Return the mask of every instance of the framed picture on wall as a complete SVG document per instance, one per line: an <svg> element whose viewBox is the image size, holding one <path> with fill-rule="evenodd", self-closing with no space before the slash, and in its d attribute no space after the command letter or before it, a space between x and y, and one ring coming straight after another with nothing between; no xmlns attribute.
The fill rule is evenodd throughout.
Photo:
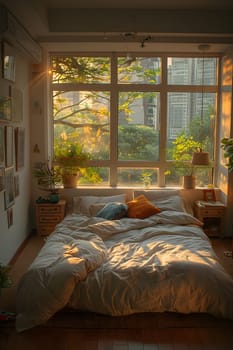
<svg viewBox="0 0 233 350"><path fill-rule="evenodd" d="M23 119L23 96L22 91L14 87L12 87L12 121L15 122L21 122Z"/></svg>
<svg viewBox="0 0 233 350"><path fill-rule="evenodd" d="M5 169L4 167L0 167L0 192L5 189Z"/></svg>
<svg viewBox="0 0 233 350"><path fill-rule="evenodd" d="M8 227L9 229L13 224L13 208L9 208L7 211L7 215Z"/></svg>
<svg viewBox="0 0 233 350"><path fill-rule="evenodd" d="M13 130L14 130L12 126L8 125L6 126L5 127L5 163L6 167L10 167L13 166L13 141L14 143L13 136Z"/></svg>
<svg viewBox="0 0 233 350"><path fill-rule="evenodd" d="M0 167L4 167L5 165L5 133L4 126L2 125L0 125Z"/></svg>
<svg viewBox="0 0 233 350"><path fill-rule="evenodd" d="M18 169L23 167L24 165L24 153L25 135L25 129L21 127L17 127L16 129L15 127L15 151L16 167L16 171L18 171Z"/></svg>
<svg viewBox="0 0 233 350"><path fill-rule="evenodd" d="M3 42L2 47L2 62L3 66L2 68L3 74L3 78L13 82L15 82L15 58L14 51L13 47L8 44L7 42Z"/></svg>
<svg viewBox="0 0 233 350"><path fill-rule="evenodd" d="M0 121L10 121L12 116L12 101L11 97L5 96L0 96Z"/></svg>
<svg viewBox="0 0 233 350"><path fill-rule="evenodd" d="M14 203L14 194L15 190L14 185L14 168L12 167L5 169L5 209L7 209L11 207Z"/></svg>
<svg viewBox="0 0 233 350"><path fill-rule="evenodd" d="M14 178L14 185L15 197L19 196L19 175L15 175Z"/></svg>

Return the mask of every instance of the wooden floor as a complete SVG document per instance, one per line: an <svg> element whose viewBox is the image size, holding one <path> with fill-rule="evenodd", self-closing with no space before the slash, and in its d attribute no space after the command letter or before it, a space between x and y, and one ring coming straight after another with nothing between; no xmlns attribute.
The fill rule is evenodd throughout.
<svg viewBox="0 0 233 350"><path fill-rule="evenodd" d="M96 350L178 350L191 350L195 349L202 350L233 350L233 321L212 319L206 321L205 317L201 315L191 319L191 323L189 317L179 314L178 318L162 316L162 322L155 324L147 315L140 317L140 325L137 317L127 327L127 323L118 326L117 321L110 326L110 318L102 319L101 325L98 318L92 322L93 315L90 314L90 319L86 328L87 320L79 316L78 327L75 321L77 317L73 312L68 323L60 322L51 322L44 326L37 327L21 333L17 333L15 329L14 321L0 322L0 349L3 350L54 350ZM24 271L31 262L38 251L43 244L43 239L33 236L16 260L12 269L12 278L14 278L14 286L4 291L0 305L10 311L15 311L15 293L18 281ZM213 240L213 247L222 260L225 267L231 274L233 271L233 258L224 256L224 251L231 249L231 240ZM61 313L60 320L63 317Z"/></svg>
<svg viewBox="0 0 233 350"><path fill-rule="evenodd" d="M1 334L0 346L1 350L30 350L54 350L112 350L189 350L233 350L232 331L231 329L226 330L222 329L203 329L199 328L191 329L170 329L154 330L146 329L138 331L133 329L123 330L117 329L109 331L103 329L99 330L86 330L58 329L40 328L40 327L33 330L18 334L10 334L8 329L5 330L1 329Z"/></svg>

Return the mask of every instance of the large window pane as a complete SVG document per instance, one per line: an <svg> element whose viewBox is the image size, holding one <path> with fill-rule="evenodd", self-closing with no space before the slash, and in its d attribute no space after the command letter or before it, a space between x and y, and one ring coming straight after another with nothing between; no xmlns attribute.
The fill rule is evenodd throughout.
<svg viewBox="0 0 233 350"><path fill-rule="evenodd" d="M157 57L134 57L128 56L130 57L118 57L118 83L125 84L133 84L131 83L140 84L159 84L161 80L161 59Z"/></svg>
<svg viewBox="0 0 233 350"><path fill-rule="evenodd" d="M160 94L153 92L120 92L119 97L118 132L118 160L147 160L154 161L159 159L159 116Z"/></svg>
<svg viewBox="0 0 233 350"><path fill-rule="evenodd" d="M109 159L109 126L110 122L109 109L109 92L87 91L76 91L62 92L54 91L53 102L54 135L54 141L55 149L58 147L60 142L67 141L71 143L78 140L80 144L84 145L84 150L90 152L92 159Z"/></svg>
<svg viewBox="0 0 233 350"><path fill-rule="evenodd" d="M167 155L168 159L173 159L171 150L176 146L177 139L184 135L187 137L187 144L191 136L194 141L199 142L202 149L209 152L212 159L213 156L213 150L215 129L216 113L216 93L184 93L177 92L173 93L168 93L167 110ZM179 143L184 145L184 139ZM192 150L191 150L189 159L191 159Z"/></svg>
<svg viewBox="0 0 233 350"><path fill-rule="evenodd" d="M110 83L110 57L77 57L52 57L52 83Z"/></svg>
<svg viewBox="0 0 233 350"><path fill-rule="evenodd" d="M206 58L201 57L199 58L186 58L168 57L167 62L167 68L168 84L183 85L217 85L217 58L210 57Z"/></svg>

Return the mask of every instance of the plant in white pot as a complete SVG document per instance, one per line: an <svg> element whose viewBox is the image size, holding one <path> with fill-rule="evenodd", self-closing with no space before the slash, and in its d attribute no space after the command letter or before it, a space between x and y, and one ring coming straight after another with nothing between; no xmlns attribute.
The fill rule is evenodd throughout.
<svg viewBox="0 0 233 350"><path fill-rule="evenodd" d="M57 142L55 146L54 157L55 164L59 166L62 177L64 188L75 188L77 184L80 168L84 167L86 163L90 158L90 153L83 151L84 146L75 141L72 142L66 139L61 138L60 142Z"/></svg>

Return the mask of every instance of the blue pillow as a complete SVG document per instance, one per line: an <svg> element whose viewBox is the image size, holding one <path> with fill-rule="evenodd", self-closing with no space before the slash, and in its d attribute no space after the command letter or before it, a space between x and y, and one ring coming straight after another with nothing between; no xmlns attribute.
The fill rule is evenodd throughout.
<svg viewBox="0 0 233 350"><path fill-rule="evenodd" d="M109 220L116 220L121 218L126 214L128 207L126 204L118 202L109 202L111 203L107 203L96 215L96 217L100 217Z"/></svg>

